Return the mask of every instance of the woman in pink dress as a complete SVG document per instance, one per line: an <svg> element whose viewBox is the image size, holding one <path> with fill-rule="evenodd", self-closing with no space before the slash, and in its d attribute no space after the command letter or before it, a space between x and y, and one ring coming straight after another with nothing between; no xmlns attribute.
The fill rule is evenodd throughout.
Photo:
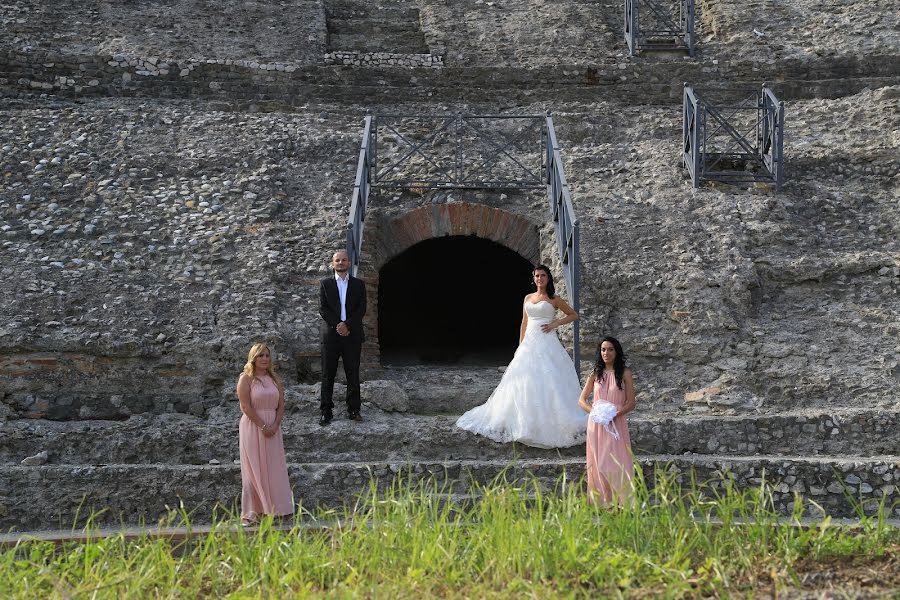
<svg viewBox="0 0 900 600"><path fill-rule="evenodd" d="M635 408L636 401L631 369L625 368L625 355L619 340L607 336L601 341L595 366L584 387L579 400L580 407L590 414L588 419L586 453L586 467L590 500L602 506L625 505L630 499L632 491L633 459L626 415ZM587 402L590 395L593 402Z"/></svg>
<svg viewBox="0 0 900 600"><path fill-rule="evenodd" d="M244 525L253 524L262 515L284 516L294 514L293 494L289 483L282 435L280 427L284 411L284 390L280 379L275 373L270 351L265 344L257 343L251 347L246 364L237 384L237 391L242 415L239 426L239 443L242 486L241 519Z"/></svg>

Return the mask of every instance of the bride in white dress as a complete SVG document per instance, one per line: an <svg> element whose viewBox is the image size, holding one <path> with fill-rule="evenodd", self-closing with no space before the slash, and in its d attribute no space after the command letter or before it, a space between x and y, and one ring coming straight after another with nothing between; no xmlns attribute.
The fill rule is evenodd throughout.
<svg viewBox="0 0 900 600"><path fill-rule="evenodd" d="M555 294L552 277L547 266L539 265L532 271L537 292L525 296L520 334L520 343L499 384L486 403L472 409L461 416L456 423L461 428L499 442L514 441L534 447L549 448L569 447L585 441L587 419L578 404L581 390L574 364L554 331L558 327L576 320L579 316L563 299ZM558 310L565 314L563 318L555 319Z"/></svg>

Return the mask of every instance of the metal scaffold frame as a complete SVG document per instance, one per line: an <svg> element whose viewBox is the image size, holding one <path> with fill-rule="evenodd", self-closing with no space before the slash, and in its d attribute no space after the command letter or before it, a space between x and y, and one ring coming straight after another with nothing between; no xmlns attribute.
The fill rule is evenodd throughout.
<svg viewBox="0 0 900 600"><path fill-rule="evenodd" d="M758 182L768 182L774 184L776 191L780 191L784 177L783 141L784 137L784 105L766 85L739 101L716 104L686 83L684 87L683 106L682 166L687 169L695 189L703 181L717 181L736 184ZM733 122L739 114L752 113L751 126L741 131ZM725 139L724 147L715 145L715 141ZM736 163L742 165L741 169L729 168Z"/></svg>
<svg viewBox="0 0 900 600"><path fill-rule="evenodd" d="M372 185L381 188L420 188L525 189L542 187L543 183L542 145L540 140L533 140L529 146L531 163L524 157L515 153L523 141L528 143L527 134L539 131L543 138L544 115L377 115L373 118L372 137ZM385 146L384 137L390 137L396 146L402 149L398 157L382 161L380 157ZM429 173L415 174L417 170L411 163L416 158L433 169ZM492 172L502 161L511 172L505 175ZM413 123L418 126L413 135L401 127ZM512 133L502 130L500 124L517 127L518 131Z"/></svg>
<svg viewBox="0 0 900 600"><path fill-rule="evenodd" d="M659 0L625 0L624 27L625 39L629 49L629 54L633 56L643 50L686 50L689 56L694 56L695 48L695 0L678 0L678 4L673 10L670 4ZM645 15L642 24L641 15Z"/></svg>

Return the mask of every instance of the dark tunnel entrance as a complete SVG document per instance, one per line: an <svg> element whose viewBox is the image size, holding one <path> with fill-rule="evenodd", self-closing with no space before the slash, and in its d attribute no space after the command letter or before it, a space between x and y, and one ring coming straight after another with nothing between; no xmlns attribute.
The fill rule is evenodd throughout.
<svg viewBox="0 0 900 600"><path fill-rule="evenodd" d="M517 253L498 243L473 236L450 236L426 240L411 247L391 260L380 270L378 290L378 333L382 365L438 364L457 365L506 365L517 348L523 297L533 290L531 284L531 264Z"/></svg>

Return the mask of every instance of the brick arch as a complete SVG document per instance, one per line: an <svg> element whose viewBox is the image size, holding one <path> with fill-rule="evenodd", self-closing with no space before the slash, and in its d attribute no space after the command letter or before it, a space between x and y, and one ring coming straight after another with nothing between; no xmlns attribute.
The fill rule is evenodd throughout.
<svg viewBox="0 0 900 600"><path fill-rule="evenodd" d="M533 264L540 262L540 236L537 224L522 216L499 209L475 203L460 202L449 204L436 204L417 208L390 221L385 229L383 263L419 242L438 237L471 235L494 241L516 252Z"/></svg>

